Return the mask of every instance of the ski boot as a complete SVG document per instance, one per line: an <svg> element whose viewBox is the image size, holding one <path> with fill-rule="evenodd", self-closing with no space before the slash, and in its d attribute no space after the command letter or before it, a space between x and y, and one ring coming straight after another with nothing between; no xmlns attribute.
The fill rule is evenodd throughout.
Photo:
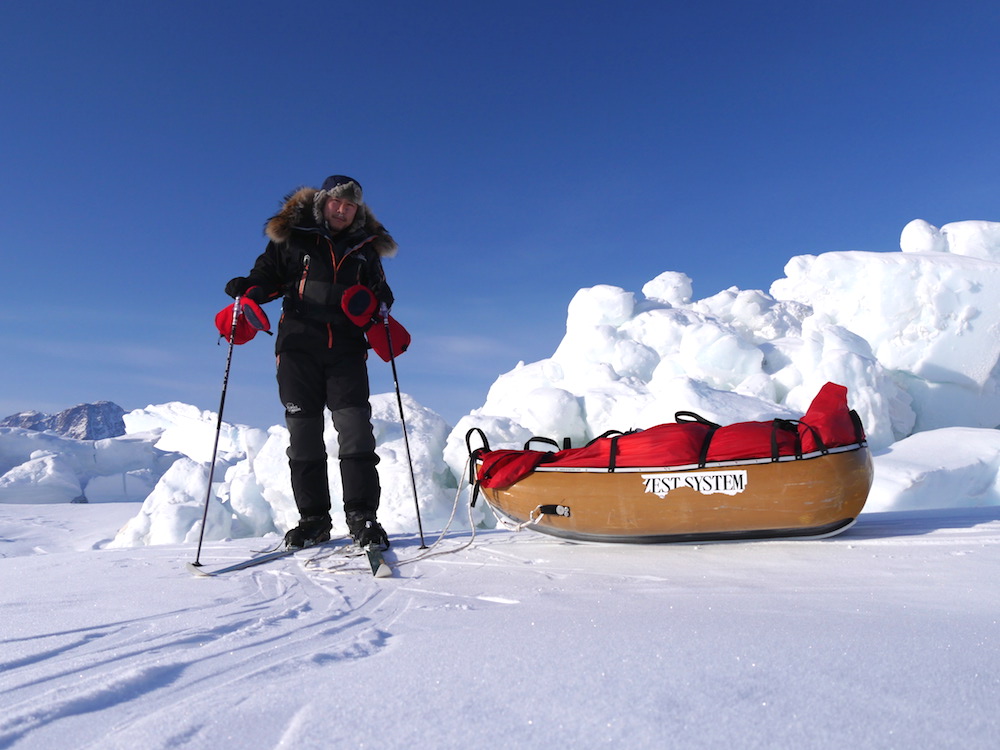
<svg viewBox="0 0 1000 750"><path fill-rule="evenodd" d="M368 512L351 511L345 514L350 535L357 545L362 548L373 546L388 549L390 545L387 534L377 521L374 513Z"/></svg>
<svg viewBox="0 0 1000 750"><path fill-rule="evenodd" d="M300 549L329 541L332 524L329 516L308 516L301 518L299 524L287 532L284 539L285 549Z"/></svg>

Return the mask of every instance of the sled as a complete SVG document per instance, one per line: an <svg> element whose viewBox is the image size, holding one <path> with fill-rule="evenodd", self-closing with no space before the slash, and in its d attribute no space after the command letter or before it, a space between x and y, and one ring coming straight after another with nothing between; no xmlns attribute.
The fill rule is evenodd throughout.
<svg viewBox="0 0 1000 750"><path fill-rule="evenodd" d="M688 412L678 412L678 421L641 431L598 438L585 447L548 452L526 449L490 451L484 434L474 427L467 436L473 467L470 479L501 520L562 538L582 541L640 543L687 542L782 538L819 538L842 532L854 522L864 507L873 479L872 461L859 418L847 408L846 388L828 382L802 419L739 423L721 427ZM484 447L471 450L472 435L479 432Z"/></svg>

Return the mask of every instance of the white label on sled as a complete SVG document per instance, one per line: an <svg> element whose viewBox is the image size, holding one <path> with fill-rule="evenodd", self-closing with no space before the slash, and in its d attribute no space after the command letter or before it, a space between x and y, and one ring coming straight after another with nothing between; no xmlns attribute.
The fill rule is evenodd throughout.
<svg viewBox="0 0 1000 750"><path fill-rule="evenodd" d="M682 488L687 488L705 495L717 494L734 495L741 493L747 488L747 473L744 469L712 472L687 472L663 474L641 474L646 493L654 494L663 499L670 491Z"/></svg>

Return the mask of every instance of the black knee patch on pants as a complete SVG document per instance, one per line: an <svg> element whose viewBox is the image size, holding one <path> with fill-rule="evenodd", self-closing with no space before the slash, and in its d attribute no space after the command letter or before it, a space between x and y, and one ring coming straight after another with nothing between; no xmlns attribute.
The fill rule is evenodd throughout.
<svg viewBox="0 0 1000 750"><path fill-rule="evenodd" d="M331 506L326 460L318 461L301 461L289 460L290 476L294 499L298 510L301 517L320 516L328 516Z"/></svg>
<svg viewBox="0 0 1000 750"><path fill-rule="evenodd" d="M376 444L371 423L371 405L366 405L343 408L331 412L332 421L338 433L340 468L344 494L343 498L345 511L375 512L380 502L380 485L376 466L380 460L375 451Z"/></svg>
<svg viewBox="0 0 1000 750"><path fill-rule="evenodd" d="M309 416L287 415L286 422L289 432L290 443L286 454L291 461L304 462L325 462L327 457L324 438L324 420L322 414Z"/></svg>
<svg viewBox="0 0 1000 750"><path fill-rule="evenodd" d="M370 405L366 404L362 406L344 408L331 412L332 422L338 433L338 440L339 454L340 458L369 456L374 458L376 444L371 423L371 410Z"/></svg>

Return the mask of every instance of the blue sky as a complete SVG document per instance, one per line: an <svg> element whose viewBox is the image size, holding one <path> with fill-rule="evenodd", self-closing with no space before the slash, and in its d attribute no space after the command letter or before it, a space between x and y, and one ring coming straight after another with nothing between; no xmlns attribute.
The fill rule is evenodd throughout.
<svg viewBox="0 0 1000 750"><path fill-rule="evenodd" d="M998 220L1000 106L996 94L1000 6L991 2L518 2L104 2L88 4L39 0L0 8L0 201L3 295L0 304L0 416L27 409L52 411L107 398L128 409L175 400L217 409L226 355L211 324L229 277L245 274L263 247L262 226L287 192L340 172L360 180L370 205L400 243L400 254L385 265L398 302L393 312L411 331L415 344L397 363L401 388L452 422L482 404L492 381L517 363L548 357L562 338L567 304L579 288L605 282L636 291L664 270L687 272L699 299L731 286L767 289L793 255L840 250L894 251L907 221ZM261 337L235 351L225 418L263 427L283 421L273 378L272 340ZM373 392L393 390L390 366L371 363Z"/></svg>

